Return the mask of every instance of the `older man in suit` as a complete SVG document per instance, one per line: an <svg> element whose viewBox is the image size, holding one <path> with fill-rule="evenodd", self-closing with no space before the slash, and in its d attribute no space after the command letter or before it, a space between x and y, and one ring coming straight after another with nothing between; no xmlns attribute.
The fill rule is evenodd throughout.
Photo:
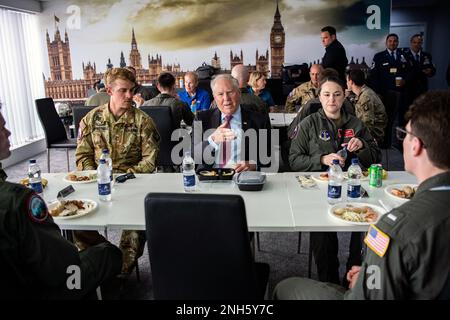
<svg viewBox="0 0 450 320"><path fill-rule="evenodd" d="M250 110L244 105L240 104L240 93L238 81L228 74L222 74L215 77L211 83L214 98L218 108L206 110L197 114L197 118L194 124L194 154L196 162L211 167L232 167L237 172L252 170L256 170L262 165L270 165L270 120L267 114L261 114ZM267 149L263 151L260 147L266 140Z"/></svg>

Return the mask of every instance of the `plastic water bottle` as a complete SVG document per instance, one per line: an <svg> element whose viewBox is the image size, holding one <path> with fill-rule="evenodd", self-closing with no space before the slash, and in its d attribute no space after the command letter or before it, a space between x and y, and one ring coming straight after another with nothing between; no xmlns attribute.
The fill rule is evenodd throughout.
<svg viewBox="0 0 450 320"><path fill-rule="evenodd" d="M41 176L41 170L35 159L31 159L29 162L28 174L29 184L31 188L32 189L38 194L42 194L43 192L43 188Z"/></svg>
<svg viewBox="0 0 450 320"><path fill-rule="evenodd" d="M102 150L102 154L100 158L101 159L105 159L106 163L107 164L110 171L110 175L111 187L114 183L113 172L113 169L112 160L110 156L109 151L108 149L104 149Z"/></svg>
<svg viewBox="0 0 450 320"><path fill-rule="evenodd" d="M339 163L339 160L335 159L332 164L329 168L328 173L329 180L328 185L328 192L327 194L329 204L334 204L342 200L342 185L343 175L342 170Z"/></svg>
<svg viewBox="0 0 450 320"><path fill-rule="evenodd" d="M108 164L107 164L105 159L100 159L100 165L98 166L97 173L98 190L99 194L99 199L102 201L111 201L111 189L110 170Z"/></svg>
<svg viewBox="0 0 450 320"><path fill-rule="evenodd" d="M361 199L361 183L362 171L360 165L359 167L359 162L358 158L353 158L352 163L348 169L348 179L347 196L349 200L357 200Z"/></svg>
<svg viewBox="0 0 450 320"><path fill-rule="evenodd" d="M183 177L184 189L186 192L190 192L195 191L196 186L195 165L194 161L191 155L190 151L186 151L184 156L182 165L183 173Z"/></svg>

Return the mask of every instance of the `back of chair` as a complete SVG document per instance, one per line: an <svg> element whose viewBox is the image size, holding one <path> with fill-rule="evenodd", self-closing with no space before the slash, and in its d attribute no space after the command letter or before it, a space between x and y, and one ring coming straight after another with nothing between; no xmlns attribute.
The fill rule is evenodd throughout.
<svg viewBox="0 0 450 320"><path fill-rule="evenodd" d="M388 91L382 100L386 111L388 120L387 123L384 140L379 146L382 149L389 149L392 145L393 126L399 109L400 103L400 99L401 97L399 92L393 91Z"/></svg>
<svg viewBox="0 0 450 320"><path fill-rule="evenodd" d="M39 118L43 127L46 139L47 148L49 148L51 144L66 140L67 140L67 134L64 126L56 110L54 102L52 98L43 98L41 99L36 99L35 102L36 107Z"/></svg>
<svg viewBox="0 0 450 320"><path fill-rule="evenodd" d="M139 108L151 117L155 123L161 138L160 146L160 150L157 161L157 166L166 166L179 165L179 163L174 163L171 158L172 149L176 142L171 141L171 135L174 130L172 117L171 108L166 106L143 106Z"/></svg>
<svg viewBox="0 0 450 320"><path fill-rule="evenodd" d="M146 229L153 281L154 299L177 299L181 300L190 299L257 299L257 283L254 264L251 251L246 220L245 207L242 197L234 195L155 193L149 193L145 200Z"/></svg>
<svg viewBox="0 0 450 320"><path fill-rule="evenodd" d="M97 107L95 106L88 106L78 105L80 106L76 106L72 107L73 123L74 123L75 131L75 136L77 139L78 135L80 121L84 118L85 115L95 108Z"/></svg>

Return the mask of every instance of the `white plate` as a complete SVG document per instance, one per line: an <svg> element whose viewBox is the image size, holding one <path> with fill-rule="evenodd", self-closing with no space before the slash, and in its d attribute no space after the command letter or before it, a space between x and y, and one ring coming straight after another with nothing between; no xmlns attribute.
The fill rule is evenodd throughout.
<svg viewBox="0 0 450 320"><path fill-rule="evenodd" d="M77 211L77 214L69 216L61 216L63 217L55 216L52 218L55 220L64 220L78 218L86 215L92 212L96 209L98 205L95 201L88 199L69 199L71 200L75 200L82 201L88 205L90 207L87 209L81 209ZM59 202L57 201L48 204L48 210L52 209L56 206L57 206Z"/></svg>
<svg viewBox="0 0 450 320"><path fill-rule="evenodd" d="M402 198L392 194L392 192L391 194L392 189L400 189L400 190L407 186L409 186L413 188L417 188L418 185L416 184L394 184L386 187L384 191L388 196L397 201L403 202L407 202L411 199Z"/></svg>
<svg viewBox="0 0 450 320"><path fill-rule="evenodd" d="M374 224L379 220L381 216L387 212L384 208L372 204L360 202L341 202L330 207L328 211L329 214L336 219L342 222L355 225L369 225ZM335 214L334 215L334 210L339 208L343 208L347 206L350 205L356 207L364 207L364 206L372 208L377 214L378 212L378 217L376 221L370 222L355 222L347 220L345 220Z"/></svg>
<svg viewBox="0 0 450 320"><path fill-rule="evenodd" d="M63 180L66 182L73 184L83 184L95 182L97 181L97 179L93 179L84 181L73 181L68 179L68 175L71 174L73 174L77 176L78 177L84 176L88 176L92 174L97 174L97 171L95 170L87 170L83 171L77 171L71 172L64 176Z"/></svg>

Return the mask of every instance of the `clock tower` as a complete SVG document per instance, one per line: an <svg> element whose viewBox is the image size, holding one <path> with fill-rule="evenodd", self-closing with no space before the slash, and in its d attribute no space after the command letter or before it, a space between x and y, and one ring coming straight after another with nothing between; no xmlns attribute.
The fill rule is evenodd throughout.
<svg viewBox="0 0 450 320"><path fill-rule="evenodd" d="M277 2L276 12L274 16L274 23L272 27L270 36L271 56L271 78L281 78L282 74L282 66L284 62L284 58L285 54L284 52L285 46L285 34L284 29L281 23L281 17L278 6L278 0Z"/></svg>

